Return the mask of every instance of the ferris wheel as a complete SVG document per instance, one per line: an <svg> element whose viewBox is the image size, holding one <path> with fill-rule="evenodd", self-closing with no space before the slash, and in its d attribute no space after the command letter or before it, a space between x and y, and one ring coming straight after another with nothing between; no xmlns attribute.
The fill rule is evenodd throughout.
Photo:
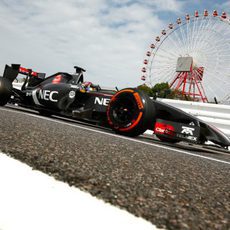
<svg viewBox="0 0 230 230"><path fill-rule="evenodd" d="M146 54L141 79L148 85L153 86L157 83L168 82L171 88L177 90L183 95L188 96L195 101L200 101L205 102L212 101L215 97L219 102L228 95L230 91L230 19L224 11L220 16L215 9L211 14L206 10L201 14L197 11L192 15L187 14L184 18L178 18L175 23L170 23L167 29L163 29L160 35L155 38Z"/></svg>

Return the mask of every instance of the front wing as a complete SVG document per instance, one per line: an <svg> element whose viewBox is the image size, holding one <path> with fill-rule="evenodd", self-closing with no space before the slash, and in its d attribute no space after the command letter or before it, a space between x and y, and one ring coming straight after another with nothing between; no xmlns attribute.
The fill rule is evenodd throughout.
<svg viewBox="0 0 230 230"><path fill-rule="evenodd" d="M193 123L189 124L185 124L177 122L174 122L166 120L161 119L157 119L155 125L154 129L154 133L159 137L163 137L164 138L177 140L182 141L186 141L195 143L199 143L200 131L200 127L194 125Z"/></svg>

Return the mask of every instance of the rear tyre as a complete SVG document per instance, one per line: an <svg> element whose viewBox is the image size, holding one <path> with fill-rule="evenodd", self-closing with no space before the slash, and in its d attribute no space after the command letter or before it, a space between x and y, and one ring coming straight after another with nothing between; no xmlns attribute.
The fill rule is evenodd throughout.
<svg viewBox="0 0 230 230"><path fill-rule="evenodd" d="M12 93L12 85L11 81L10 81L6 78L0 77L0 106L4 106L9 100Z"/></svg>
<svg viewBox="0 0 230 230"><path fill-rule="evenodd" d="M131 88L127 88L122 90L118 92L111 98L110 103L107 110L107 118L110 126L116 133L132 137L137 136L145 132L149 128L153 126L155 119L155 108L153 103L149 97L143 92L136 89Z"/></svg>

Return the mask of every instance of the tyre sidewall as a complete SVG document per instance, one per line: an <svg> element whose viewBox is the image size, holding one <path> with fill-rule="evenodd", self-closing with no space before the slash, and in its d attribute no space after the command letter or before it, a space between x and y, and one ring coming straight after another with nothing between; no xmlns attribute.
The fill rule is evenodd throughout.
<svg viewBox="0 0 230 230"><path fill-rule="evenodd" d="M141 134L146 131L149 127L153 126L155 118L155 108L153 103L151 99L143 92L136 89L131 88L127 88L120 91L116 94L114 96L111 100L110 104L108 107L107 114L109 122L110 125L113 130L117 133L128 136L137 136ZM131 94L136 101L138 109L139 110L138 121L136 119L136 124L130 124L130 126L124 127L120 127L116 124L114 124L112 116L112 113L114 100L119 100L119 95L124 94L126 94L124 93Z"/></svg>
<svg viewBox="0 0 230 230"><path fill-rule="evenodd" d="M6 78L0 77L0 106L4 106L9 100L12 93L12 85L11 81Z"/></svg>

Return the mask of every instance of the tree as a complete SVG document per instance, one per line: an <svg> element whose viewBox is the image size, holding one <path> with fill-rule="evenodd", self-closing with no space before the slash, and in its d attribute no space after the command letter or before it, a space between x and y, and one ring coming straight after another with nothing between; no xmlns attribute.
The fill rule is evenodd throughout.
<svg viewBox="0 0 230 230"><path fill-rule="evenodd" d="M147 95L152 96L152 89L145 84L141 85L140 85L136 88L146 93Z"/></svg>
<svg viewBox="0 0 230 230"><path fill-rule="evenodd" d="M144 92L151 97L155 98L153 99L160 98L176 99L183 100L192 101L192 99L190 96L182 94L182 92L178 90L172 89L170 87L168 83L169 82L161 82L163 83L158 83L154 85L155 86L151 88L145 84L141 85L140 85L136 88Z"/></svg>
<svg viewBox="0 0 230 230"><path fill-rule="evenodd" d="M152 96L155 98L159 97L162 98L168 98L169 96L172 92L172 91L169 86L168 82L163 82L161 83L157 83L152 89Z"/></svg>
<svg viewBox="0 0 230 230"><path fill-rule="evenodd" d="M172 90L172 93L169 98L173 99L184 100L189 101L193 101L193 99L188 95L182 94L182 92L178 90Z"/></svg>

